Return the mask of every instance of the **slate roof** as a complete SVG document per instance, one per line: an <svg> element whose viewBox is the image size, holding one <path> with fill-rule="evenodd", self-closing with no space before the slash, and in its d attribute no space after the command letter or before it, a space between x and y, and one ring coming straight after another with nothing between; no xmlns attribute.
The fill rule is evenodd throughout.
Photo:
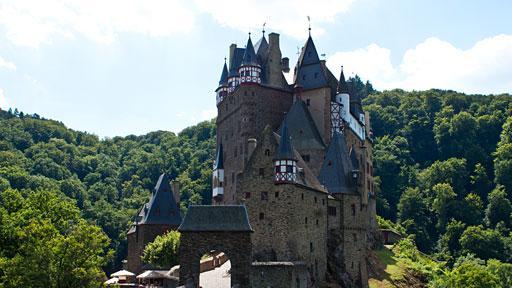
<svg viewBox="0 0 512 288"><path fill-rule="evenodd" d="M276 154L274 159L285 160L295 160L294 152L292 147L291 138L288 131L288 122L286 118L283 121L281 128L280 135L279 144L277 149Z"/></svg>
<svg viewBox="0 0 512 288"><path fill-rule="evenodd" d="M213 169L215 170L220 169L224 169L223 162L223 147L222 143L220 143L218 148L216 158Z"/></svg>
<svg viewBox="0 0 512 288"><path fill-rule="evenodd" d="M336 132L333 136L320 171L318 178L320 182L331 194L346 193L355 193L351 177L351 173L353 169L351 161L349 158L349 153L344 135Z"/></svg>
<svg viewBox="0 0 512 288"><path fill-rule="evenodd" d="M328 85L325 71L321 63L315 46L310 35L308 39L303 48L298 61L294 79L295 85L301 86L305 90L318 88L323 87Z"/></svg>
<svg viewBox="0 0 512 288"><path fill-rule="evenodd" d="M257 59L254 47L252 43L252 42L250 35L246 46L245 51L242 62L243 65L246 65L259 66L259 64L257 61Z"/></svg>
<svg viewBox="0 0 512 288"><path fill-rule="evenodd" d="M211 206L201 205L190 205L183 221L177 231L184 232L251 232L253 231L250 225L245 205L215 205Z"/></svg>
<svg viewBox="0 0 512 288"><path fill-rule="evenodd" d="M308 149L325 149L325 145L313 119L305 103L301 100L297 100L292 105L283 122L286 122L288 127L288 131L293 141L293 147L299 150Z"/></svg>
<svg viewBox="0 0 512 288"><path fill-rule="evenodd" d="M238 69L242 62L245 51L245 49L243 48L235 48L232 59L230 59L230 63L228 77L238 76Z"/></svg>
<svg viewBox="0 0 512 288"><path fill-rule="evenodd" d="M268 52L269 45L265 37L263 35L262 37L254 46L254 48L259 59L263 59L266 57L266 53Z"/></svg>
<svg viewBox="0 0 512 288"><path fill-rule="evenodd" d="M182 219L180 214L180 210L174 198L170 184L170 180L168 175L164 173L159 178L151 198L149 202L145 204L139 215L141 218L140 224L158 224L179 225Z"/></svg>
<svg viewBox="0 0 512 288"><path fill-rule="evenodd" d="M220 80L219 81L219 86L224 86L228 84L228 72L227 65L225 62L224 64Z"/></svg>

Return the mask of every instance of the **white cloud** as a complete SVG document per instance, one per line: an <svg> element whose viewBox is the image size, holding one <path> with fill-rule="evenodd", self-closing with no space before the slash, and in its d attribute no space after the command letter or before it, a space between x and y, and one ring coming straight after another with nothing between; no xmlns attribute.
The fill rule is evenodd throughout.
<svg viewBox="0 0 512 288"><path fill-rule="evenodd" d="M328 23L333 22L336 15L343 12L346 12L354 0L317 0L315 1L303 0L197 0L195 2L200 11L210 14L218 22L228 27L246 32L253 30L260 30L263 23L267 22L267 27L273 31L280 32L301 39L307 34L307 16L311 17L313 32L317 36L324 32L322 25Z"/></svg>
<svg viewBox="0 0 512 288"><path fill-rule="evenodd" d="M8 108L9 104L3 90L0 87L0 110L6 110Z"/></svg>
<svg viewBox="0 0 512 288"><path fill-rule="evenodd" d="M9 70L16 70L16 68L15 64L6 60L0 56L0 68L5 68Z"/></svg>
<svg viewBox="0 0 512 288"><path fill-rule="evenodd" d="M0 24L5 26L7 38L16 45L33 47L37 47L42 43L50 43L53 37L60 36L72 38L79 34L94 41L105 43L110 43L114 41L119 33L128 32L140 33L152 36L167 36L177 33L187 32L191 30L194 24L194 13L186 1L180 0L55 0L18 0L14 1L0 0Z"/></svg>
<svg viewBox="0 0 512 288"><path fill-rule="evenodd" d="M217 116L217 109L205 109L207 110L202 110L201 113L200 121L210 120Z"/></svg>
<svg viewBox="0 0 512 288"><path fill-rule="evenodd" d="M329 58L327 63L332 70L338 73L340 65L344 65L345 76L355 73L365 79L369 79L377 89L401 88L411 90L420 90L433 88L450 89L471 93L497 93L512 92L512 35L499 35L478 41L470 48L465 50L457 48L448 42L435 38L428 38L413 48L406 51L399 65L393 66L390 59L391 53L389 49L380 47L376 44L372 44L365 48L347 52L338 52Z"/></svg>

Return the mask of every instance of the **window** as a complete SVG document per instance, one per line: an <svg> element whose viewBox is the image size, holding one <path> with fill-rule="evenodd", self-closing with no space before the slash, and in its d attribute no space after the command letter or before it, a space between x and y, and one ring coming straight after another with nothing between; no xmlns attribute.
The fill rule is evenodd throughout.
<svg viewBox="0 0 512 288"><path fill-rule="evenodd" d="M301 196L301 200L304 200L304 194L302 192Z"/></svg>
<svg viewBox="0 0 512 288"><path fill-rule="evenodd" d="M308 218L306 216L305 219L304 223L307 225L308 222Z"/></svg>
<svg viewBox="0 0 512 288"><path fill-rule="evenodd" d="M265 151L265 156L270 156L270 151L271 150L267 149Z"/></svg>
<svg viewBox="0 0 512 288"><path fill-rule="evenodd" d="M259 174L258 172L259 176L264 176L264 168L259 168Z"/></svg>
<svg viewBox="0 0 512 288"><path fill-rule="evenodd" d="M245 192L245 199L250 199L251 195L251 193L249 192Z"/></svg>
<svg viewBox="0 0 512 288"><path fill-rule="evenodd" d="M261 200L266 200L264 201L268 200L268 192L264 191L262 192L261 193Z"/></svg>
<svg viewBox="0 0 512 288"><path fill-rule="evenodd" d="M315 71L314 76L315 79L318 78L318 72L316 72Z"/></svg>
<svg viewBox="0 0 512 288"><path fill-rule="evenodd" d="M233 171L231 177L232 175L232 184L236 183L235 182L235 174Z"/></svg>
<svg viewBox="0 0 512 288"><path fill-rule="evenodd" d="M353 233L353 241L356 242L357 242L357 234L355 233Z"/></svg>
<svg viewBox="0 0 512 288"><path fill-rule="evenodd" d="M314 243L310 242L310 252L313 252L313 244Z"/></svg>
<svg viewBox="0 0 512 288"><path fill-rule="evenodd" d="M328 166L332 166L332 161L330 159L328 162Z"/></svg>
<svg viewBox="0 0 512 288"><path fill-rule="evenodd" d="M259 213L259 220L264 220L264 213Z"/></svg>
<svg viewBox="0 0 512 288"><path fill-rule="evenodd" d="M314 199L314 203L317 203L317 197L315 195Z"/></svg>
<svg viewBox="0 0 512 288"><path fill-rule="evenodd" d="M317 218L316 220L316 224L318 227L319 223L319 220Z"/></svg>
<svg viewBox="0 0 512 288"><path fill-rule="evenodd" d="M355 204L352 204L351 207L352 212L352 216L355 216L356 214L356 209Z"/></svg>
<svg viewBox="0 0 512 288"><path fill-rule="evenodd" d="M336 207L332 206L328 206L328 210L327 208L328 214L330 216L336 216L337 211Z"/></svg>
<svg viewBox="0 0 512 288"><path fill-rule="evenodd" d="M310 99L306 99L306 105L309 106L310 106Z"/></svg>
<svg viewBox="0 0 512 288"><path fill-rule="evenodd" d="M275 198L279 198L279 193L277 190L275 193Z"/></svg>
<svg viewBox="0 0 512 288"><path fill-rule="evenodd" d="M325 205L325 199L322 199L322 205Z"/></svg>
<svg viewBox="0 0 512 288"><path fill-rule="evenodd" d="M305 162L309 162L310 160L310 155L303 155L302 157Z"/></svg>

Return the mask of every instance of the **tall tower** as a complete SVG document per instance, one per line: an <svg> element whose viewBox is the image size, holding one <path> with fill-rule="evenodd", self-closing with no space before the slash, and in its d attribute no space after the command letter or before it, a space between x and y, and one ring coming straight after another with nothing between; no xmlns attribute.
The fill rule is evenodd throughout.
<svg viewBox="0 0 512 288"><path fill-rule="evenodd" d="M224 196L224 173L223 148L222 143L220 143L217 152L216 158L213 169L212 182L212 195L214 203L222 201Z"/></svg>

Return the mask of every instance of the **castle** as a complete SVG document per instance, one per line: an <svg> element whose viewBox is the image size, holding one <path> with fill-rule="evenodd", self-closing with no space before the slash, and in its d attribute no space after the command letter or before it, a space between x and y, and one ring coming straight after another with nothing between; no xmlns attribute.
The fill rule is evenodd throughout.
<svg viewBox="0 0 512 288"><path fill-rule="evenodd" d="M320 60L311 35L307 39L294 70L293 84L289 84L283 75L290 71L288 58L282 57L278 34L270 33L267 40L264 33L254 46L250 36L244 49L232 44L229 50L229 63L224 64L216 92L217 116L217 146L212 178L212 206L191 206L183 221L179 213L179 189L170 185L170 179L164 174L160 178L150 201L141 209L136 221L128 233L128 269L139 274L144 268L140 260L144 247L157 236L173 228L182 232L180 251L180 284L186 284L189 279L198 286L199 260L204 252L215 250L226 252L232 261L232 282L241 287L320 287L327 283L337 283L344 287L368 287L367 256L377 228L372 157L372 136L369 115L363 111L360 98L351 82L346 80L342 70L338 80L329 70L324 60Z"/></svg>
<svg viewBox="0 0 512 288"><path fill-rule="evenodd" d="M329 71L324 60L320 59L311 35L306 41L294 70L293 84L288 84L282 72L289 72L289 58L282 58L278 34L270 33L267 41L264 33L254 46L250 36L244 49L232 44L229 51L229 68L224 64L216 94L218 112L217 123L217 151L213 174L212 196L214 205L238 204L245 205L253 231L252 242L253 262L304 262L310 275L308 281L316 286L325 281L347 281L358 287L368 287L367 253L376 225L376 218L372 155L372 137L369 115L363 111L361 101L351 82L346 81L342 70L339 80Z"/></svg>

